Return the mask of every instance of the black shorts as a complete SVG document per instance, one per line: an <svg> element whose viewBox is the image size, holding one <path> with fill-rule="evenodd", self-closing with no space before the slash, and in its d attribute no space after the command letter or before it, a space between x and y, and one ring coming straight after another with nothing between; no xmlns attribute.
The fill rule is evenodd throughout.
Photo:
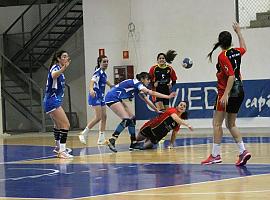
<svg viewBox="0 0 270 200"><path fill-rule="evenodd" d="M110 107L112 105L119 102L122 102L122 100L120 100L118 101L106 103L106 106Z"/></svg>
<svg viewBox="0 0 270 200"><path fill-rule="evenodd" d="M165 85L159 85L156 89L156 91L162 94L168 95L170 94L170 90L168 85L167 84ZM163 102L163 105L169 106L169 99L159 98L157 96L156 101L157 102Z"/></svg>
<svg viewBox="0 0 270 200"><path fill-rule="evenodd" d="M238 113L239 110L244 99L244 93L243 93L237 97L229 97L227 107L226 105L226 109L224 109L220 102L219 103L219 99L222 97L217 96L214 108L214 110L227 112L228 113Z"/></svg>
<svg viewBox="0 0 270 200"><path fill-rule="evenodd" d="M141 131L140 129L141 134L147 138L149 138L152 143L155 144L156 144L163 138L168 134L168 129L167 131L165 127L164 129L164 124L159 124L161 125L156 126L158 127L152 128L149 126L144 127Z"/></svg>

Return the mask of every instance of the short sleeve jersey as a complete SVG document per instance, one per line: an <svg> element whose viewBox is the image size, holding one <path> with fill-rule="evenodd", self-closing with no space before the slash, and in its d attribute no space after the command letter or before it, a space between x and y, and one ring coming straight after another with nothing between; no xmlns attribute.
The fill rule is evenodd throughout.
<svg viewBox="0 0 270 200"><path fill-rule="evenodd" d="M164 126L163 130L167 133L165 135L171 130L179 131L180 126L179 125L177 122L172 119L171 114L175 113L176 114L178 115L179 113L176 108L168 108L165 112L154 118L147 122L142 126L141 130L146 127L149 126L153 129L158 126L162 125ZM165 131L166 130L168 131Z"/></svg>
<svg viewBox="0 0 270 200"><path fill-rule="evenodd" d="M144 88L146 88L141 82L136 79L128 79L126 80L121 82L113 87L107 94L109 96L115 96L119 99L125 99L134 98L134 93L138 93L137 94Z"/></svg>
<svg viewBox="0 0 270 200"><path fill-rule="evenodd" d="M50 70L49 70L47 79L46 88L45 92L46 98L50 98L51 97L56 96L60 99L62 99L64 97L65 83L65 77L63 73L61 74L55 79L52 78L52 72L57 71L61 69L59 65L53 65Z"/></svg>
<svg viewBox="0 0 270 200"><path fill-rule="evenodd" d="M223 51L219 54L218 58L218 62L216 66L217 70L216 77L217 75L217 85L218 93L219 95L223 95L227 84L228 77L231 76L235 75L236 80L241 80L241 74L240 70L241 60L242 55L246 52L244 48L231 48Z"/></svg>
<svg viewBox="0 0 270 200"><path fill-rule="evenodd" d="M94 80L94 88L93 88L96 93L96 96L100 98L104 97L106 84L107 82L107 74L100 68L98 68L94 73L91 79L93 82Z"/></svg>
<svg viewBox="0 0 270 200"><path fill-rule="evenodd" d="M157 81L161 84L168 84L172 81L176 81L177 79L177 77L175 71L172 66L168 65L166 65L163 67L162 67L158 65L155 65L151 67L149 73L151 77L151 82L153 82L153 83Z"/></svg>

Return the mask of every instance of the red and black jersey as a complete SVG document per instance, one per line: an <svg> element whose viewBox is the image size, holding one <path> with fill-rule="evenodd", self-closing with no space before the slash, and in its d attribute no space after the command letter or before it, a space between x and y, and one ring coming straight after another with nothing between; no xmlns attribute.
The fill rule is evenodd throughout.
<svg viewBox="0 0 270 200"><path fill-rule="evenodd" d="M153 83L157 81L160 83L158 84L168 84L172 81L176 81L177 79L177 77L175 71L172 67L173 66L167 65L160 67L158 64L151 67L149 73L151 77L151 82Z"/></svg>
<svg viewBox="0 0 270 200"><path fill-rule="evenodd" d="M223 51L219 54L218 58L218 62L216 66L217 70L216 77L217 75L217 85L218 93L219 95L223 95L227 84L228 77L234 75L237 80L241 80L241 74L240 70L241 60L242 55L247 51L243 48L232 48Z"/></svg>
<svg viewBox="0 0 270 200"><path fill-rule="evenodd" d="M171 114L173 114L174 113L178 115L179 113L176 108L168 108L165 112L154 118L150 120L143 125L140 130L141 130L148 126L151 127L152 130L158 127L160 128L162 132L161 134L165 134L164 136L170 131L172 130L179 131L180 126L179 125L176 121L175 122L171 116Z"/></svg>

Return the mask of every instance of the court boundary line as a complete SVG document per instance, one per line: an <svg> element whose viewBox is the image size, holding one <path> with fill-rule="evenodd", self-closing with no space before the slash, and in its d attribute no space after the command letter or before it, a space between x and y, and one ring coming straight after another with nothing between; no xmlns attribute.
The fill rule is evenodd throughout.
<svg viewBox="0 0 270 200"><path fill-rule="evenodd" d="M194 185L210 183L212 183L224 181L228 181L237 179L241 179L249 177L253 177L262 176L270 175L270 173L267 174L251 175L252 176L237 177L225 179L212 181L208 181L193 183L178 185L170 186L160 187L152 188L142 189L134 191L116 192L118 193L105 194L93 196L83 197L78 198L74 198L75 200L78 199L78 200L84 198L96 198L104 196L118 195L122 195L126 196L130 195L126 193L133 193L137 192L153 190L169 188L176 187L180 187Z"/></svg>
<svg viewBox="0 0 270 200"><path fill-rule="evenodd" d="M123 194L126 196L130 196L128 195L133 196L137 195L140 196L153 196L151 195L160 196L165 196L182 195L207 195L224 194L232 194L249 193L257 193L266 192L270 192L270 190L254 190L248 191L250 190L244 190L246 191L242 191L226 192L206 192L202 193L204 192L199 193L201 192L195 193L178 193L180 192L176 193L175 192L172 194L168 193L160 194L155 193L154 195L154 193L150 194L146 193L147 194Z"/></svg>
<svg viewBox="0 0 270 200"><path fill-rule="evenodd" d="M77 199L92 198L96 198L104 196L119 195L129 196L129 195L133 196L137 195L144 196L142 195L150 196L154 194L134 194L132 193L139 192L154 190L163 189L176 187L180 187L196 185L203 184L219 182L226 181L241 179L246 178L251 178L255 177L264 176L270 175L270 171L269 173L263 174L254 175L238 177L224 179L211 181L198 182L194 183L190 183L186 184L169 186L161 187L149 188L131 191L120 192L107 194L103 194L94 196L87 196L83 197L71 198L69 199ZM217 194L234 194L247 192L250 193L255 193L266 192L270 191L270 190L266 190L258 191L254 190L256 191L248 191L228 192L218 192L198 193L174 193L175 196L175 194L194 195L204 195L208 194L212 195ZM11 197L4 197L2 198L11 199L23 199L25 198ZM154 195L164 196L166 196L170 195L166 193L167 194L156 194ZM38 199L43 200L44 198L26 198L29 199ZM47 198L46 199L51 200L55 200L56 198ZM58 199L61 200L65 200L63 199Z"/></svg>

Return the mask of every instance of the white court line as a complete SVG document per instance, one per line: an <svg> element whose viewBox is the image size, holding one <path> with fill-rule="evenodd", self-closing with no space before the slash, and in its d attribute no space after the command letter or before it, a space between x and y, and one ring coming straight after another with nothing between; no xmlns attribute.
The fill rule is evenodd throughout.
<svg viewBox="0 0 270 200"><path fill-rule="evenodd" d="M124 196L133 195L137 195L131 193L140 192L154 190L164 189L167 188L180 187L196 185L203 184L213 183L217 182L228 181L232 180L241 179L249 177L267 176L267 175L269 176L270 174L261 174L259 175L254 175L242 177L238 177L225 179L220 180L210 181L201 182L185 184L179 185L169 186L154 188L150 188L137 190L131 191L122 192L107 194L92 196L88 196L92 198L105 196L118 195L126 195ZM78 198L73 198L76 199L81 199L82 197ZM191 193L186 193L189 194Z"/></svg>
<svg viewBox="0 0 270 200"><path fill-rule="evenodd" d="M27 197L28 198L16 197L1 197L0 195L0 200L1 198L8 199L12 199L10 200L15 199L13 200L23 199L32 200L30 199L37 200L35 199L46 200L66 200L68 199L63 199L49 198L37 198L39 197L35 198L31 198Z"/></svg>
<svg viewBox="0 0 270 200"><path fill-rule="evenodd" d="M14 161L6 162L0 162L0 164L15 164L21 162L32 161L45 159L52 158L57 158L57 156L55 155L50 155L48 156L40 157L27 159L23 160ZM72 152L72 149L70 148L66 148L68 153ZM42 146L37 146L40 147Z"/></svg>
<svg viewBox="0 0 270 200"><path fill-rule="evenodd" d="M54 169L50 169L34 168L9 168L9 170L19 170L17 169L22 170L20 169L25 170L33 170L46 171L50 171L52 172L42 174L34 175L25 176L13 178L8 178L0 179L0 182L8 181L10 180L14 181L28 178L39 178L45 176L52 176L58 174L59 174L59 170Z"/></svg>
<svg viewBox="0 0 270 200"><path fill-rule="evenodd" d="M171 193L166 193L162 194L154 193L138 194L126 194L124 195L139 196L154 196L152 195L159 196L167 196L184 195L208 195L225 194L231 194L248 193L257 193L270 192L270 190L262 190L246 191L245 190L243 191L227 192L209 192L193 193L184 193L180 192L176 193L174 192L170 194Z"/></svg>
<svg viewBox="0 0 270 200"><path fill-rule="evenodd" d="M103 168L99 168L101 169L97 169L96 171L107 171L107 169Z"/></svg>
<svg viewBox="0 0 270 200"><path fill-rule="evenodd" d="M28 159L15 161L5 162L0 162L0 164L15 164L21 162L32 161L45 159L50 158L56 158L56 155L50 155L52 156L47 156L35 158Z"/></svg>

